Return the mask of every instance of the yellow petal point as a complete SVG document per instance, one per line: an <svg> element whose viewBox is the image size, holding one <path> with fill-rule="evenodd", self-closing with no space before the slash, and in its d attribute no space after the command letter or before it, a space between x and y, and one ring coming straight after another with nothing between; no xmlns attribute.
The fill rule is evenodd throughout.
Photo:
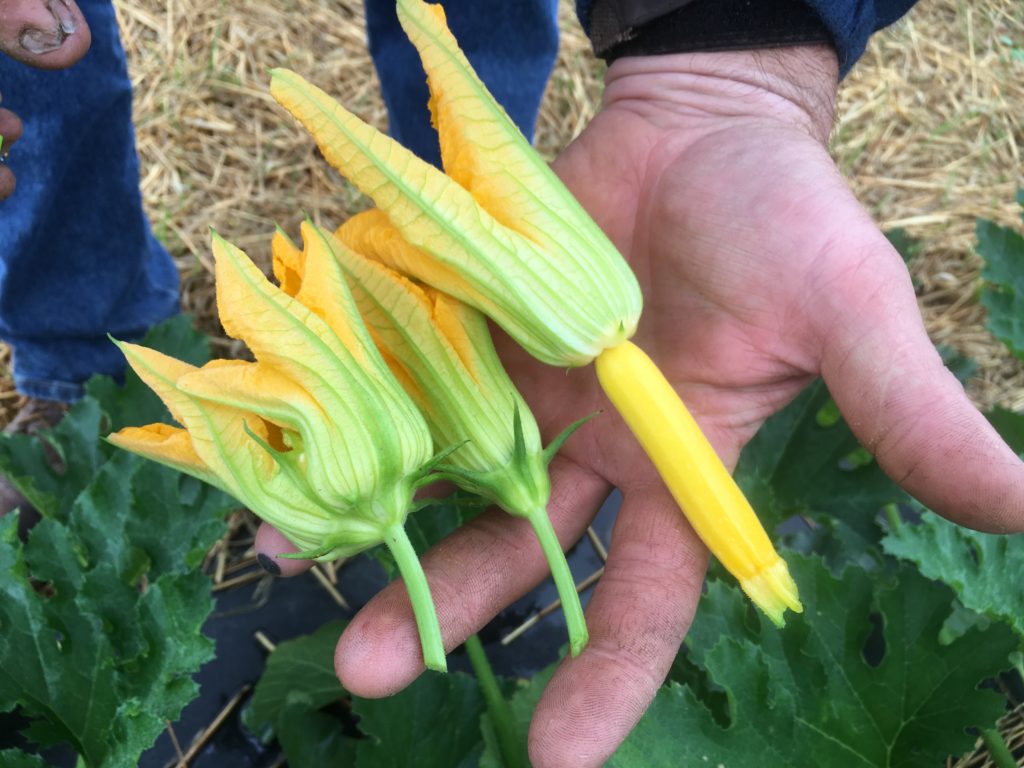
<svg viewBox="0 0 1024 768"><path fill-rule="evenodd" d="M218 485L215 475L196 453L186 430L161 423L155 423L141 427L127 427L108 436L108 441L117 446L216 485Z"/></svg>
<svg viewBox="0 0 1024 768"><path fill-rule="evenodd" d="M431 111L438 131L445 172L469 191L477 202L499 221L547 249L565 238L567 227L571 227L574 236L586 238L591 253L581 252L582 264L594 256L593 250L600 248L614 253L614 248L543 159L531 146L523 134L475 73L449 29L441 6L413 0L400 0L398 7L399 20L419 54L428 78ZM618 278L630 280L624 261L620 266Z"/></svg>
<svg viewBox="0 0 1024 768"><path fill-rule="evenodd" d="M176 388L175 383L180 376L197 369L194 366L143 346L126 342L116 342L126 358L127 362L144 383L158 395L177 422L184 423L179 410L187 400Z"/></svg>

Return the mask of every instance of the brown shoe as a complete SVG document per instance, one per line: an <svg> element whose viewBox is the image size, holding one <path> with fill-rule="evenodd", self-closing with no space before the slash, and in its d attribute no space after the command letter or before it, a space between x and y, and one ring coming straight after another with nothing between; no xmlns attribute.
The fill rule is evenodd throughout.
<svg viewBox="0 0 1024 768"><path fill-rule="evenodd" d="M33 435L41 431L51 429L56 426L66 413L69 405L59 402L25 397L16 415L2 431L6 434ZM39 514L24 497L5 476L0 475L0 516L6 515L16 509L20 509L19 532L22 537L39 520ZM59 457L48 448L47 455L54 467L60 464Z"/></svg>

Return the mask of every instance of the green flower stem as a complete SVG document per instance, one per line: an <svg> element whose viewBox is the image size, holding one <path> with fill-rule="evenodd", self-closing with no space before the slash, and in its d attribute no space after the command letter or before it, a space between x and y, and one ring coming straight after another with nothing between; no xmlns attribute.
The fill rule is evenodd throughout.
<svg viewBox="0 0 1024 768"><path fill-rule="evenodd" d="M525 741L520 738L510 706L502 694L497 678L494 674L479 637L475 634L468 637L465 642L465 647L486 703L489 715L494 726L501 754L505 768L529 768L530 764Z"/></svg>
<svg viewBox="0 0 1024 768"><path fill-rule="evenodd" d="M902 528L903 523L898 506L895 504L887 504L884 508L884 512L890 531L894 533Z"/></svg>
<svg viewBox="0 0 1024 768"><path fill-rule="evenodd" d="M428 669L443 672L447 671L446 658L438 620L427 581L418 557L402 526L394 525L386 530L384 541L397 563L410 598L417 624L425 664Z"/></svg>
<svg viewBox="0 0 1024 768"><path fill-rule="evenodd" d="M560 599L569 634L571 655L576 658L588 643L589 635L578 592L563 551L545 509L540 508L524 514L532 526L549 565Z"/></svg>
<svg viewBox="0 0 1024 768"><path fill-rule="evenodd" d="M995 728L982 730L982 739L996 768L1017 768L1018 764L1009 749L999 730Z"/></svg>

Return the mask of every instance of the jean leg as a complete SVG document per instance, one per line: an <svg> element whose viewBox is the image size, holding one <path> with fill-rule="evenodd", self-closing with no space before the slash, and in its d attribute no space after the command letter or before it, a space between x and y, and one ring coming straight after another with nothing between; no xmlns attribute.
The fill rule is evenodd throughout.
<svg viewBox="0 0 1024 768"><path fill-rule="evenodd" d="M106 335L123 338L137 337L178 310L178 276L172 260L153 235L143 212L131 114L131 86L111 0L78 0L92 31L92 47L84 58L66 71L37 71L0 56L0 89L6 106L23 118L25 135L13 146L9 162L19 182L14 195L0 205L0 335L14 350L14 379L19 391L31 396L68 401L79 398L82 382L95 373L118 375L123 371L123 357Z"/></svg>
<svg viewBox="0 0 1024 768"><path fill-rule="evenodd" d="M477 73L527 138L532 139L541 100L557 55L558 43L557 0L442 0L449 26ZM439 166L440 154L436 133L431 128L425 75L414 47L408 41L398 22L394 0L365 0L369 46L380 80L385 103L388 110L391 135L421 157Z"/></svg>

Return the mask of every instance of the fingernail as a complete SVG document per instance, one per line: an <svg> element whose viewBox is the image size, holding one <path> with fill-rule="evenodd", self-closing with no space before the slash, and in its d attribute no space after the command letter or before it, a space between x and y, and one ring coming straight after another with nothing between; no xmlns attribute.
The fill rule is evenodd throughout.
<svg viewBox="0 0 1024 768"><path fill-rule="evenodd" d="M68 4L62 0L58 0L50 4L50 9L56 19L59 23L61 30L67 35L74 33L76 29L76 23L75 18Z"/></svg>
<svg viewBox="0 0 1024 768"><path fill-rule="evenodd" d="M50 30L46 31L35 29L30 29L23 32L20 37L20 44L27 51L36 55L44 54L59 49L67 36L60 30Z"/></svg>
<svg viewBox="0 0 1024 768"><path fill-rule="evenodd" d="M275 576L281 576L281 571L280 566L276 563L274 559L263 553L259 553L257 556L257 560L260 566L269 574Z"/></svg>

